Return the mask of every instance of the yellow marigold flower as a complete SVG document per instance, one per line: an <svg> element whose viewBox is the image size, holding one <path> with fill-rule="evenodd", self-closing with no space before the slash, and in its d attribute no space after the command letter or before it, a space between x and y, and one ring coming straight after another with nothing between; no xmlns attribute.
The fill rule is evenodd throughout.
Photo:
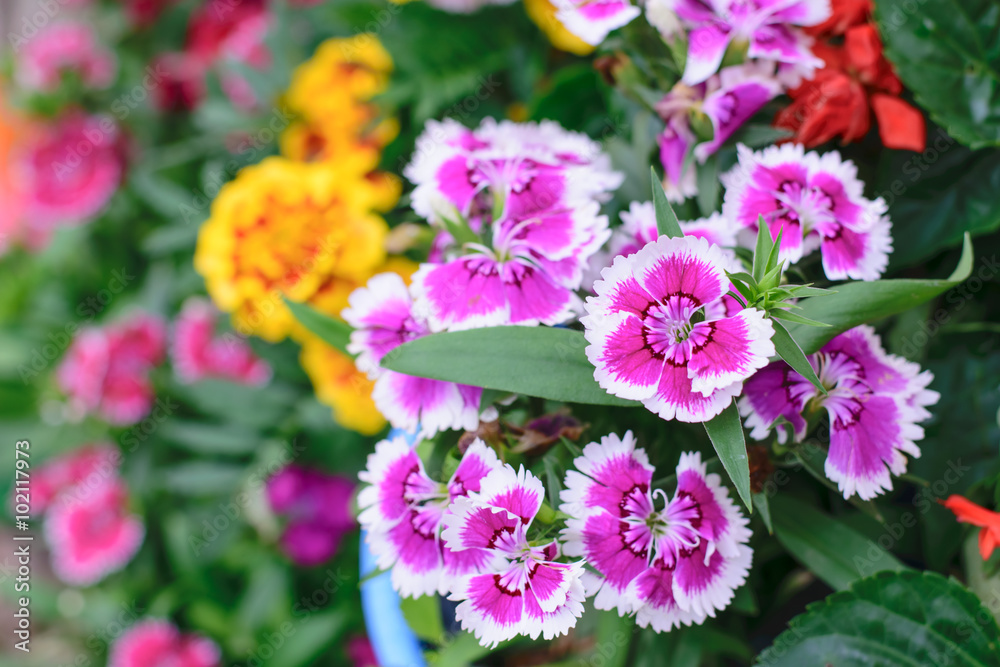
<svg viewBox="0 0 1000 667"><path fill-rule="evenodd" d="M303 343L300 355L300 363L312 382L318 400L332 408L335 421L344 427L366 435L375 435L385 427L386 421L376 407L371 397L374 382L355 368L354 360L314 337L309 337Z"/></svg>
<svg viewBox="0 0 1000 667"><path fill-rule="evenodd" d="M524 0L525 8L529 16L547 36L552 44L558 49L581 56L587 55L593 52L596 47L591 45L569 32L556 17L556 9L550 0Z"/></svg>
<svg viewBox="0 0 1000 667"><path fill-rule="evenodd" d="M287 336L294 320L282 301L282 296L305 303L331 278L362 282L385 261L386 222L371 210L386 207L398 194L398 182L384 175L358 173L356 165L337 163L298 163L276 156L242 170L234 180L223 187L212 205L211 215L200 231L195 256L195 268L205 279L208 293L220 308L233 314L234 325L241 334L252 333L274 342Z"/></svg>
<svg viewBox="0 0 1000 667"><path fill-rule="evenodd" d="M312 58L297 67L285 96L287 103L313 125L330 125L358 134L375 118L377 112L372 106L359 103L370 99L385 89L393 66L391 57L374 35L366 33L350 38L333 38L322 43Z"/></svg>

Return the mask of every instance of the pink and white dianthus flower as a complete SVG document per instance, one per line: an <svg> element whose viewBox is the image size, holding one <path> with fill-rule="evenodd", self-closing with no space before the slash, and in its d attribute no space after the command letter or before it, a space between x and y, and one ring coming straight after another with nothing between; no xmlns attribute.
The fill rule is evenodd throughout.
<svg viewBox="0 0 1000 667"><path fill-rule="evenodd" d="M449 12L466 14L475 12L484 7L488 6L505 5L512 4L515 0L427 0L427 4L438 9Z"/></svg>
<svg viewBox="0 0 1000 667"><path fill-rule="evenodd" d="M482 562L478 571L459 576L448 599L461 602L456 611L456 619L461 622L463 629L472 631L483 646L493 646L519 635L527 635L534 639L541 635L547 640L567 633L582 614L585 595L582 579L584 565L582 561L571 563L557 562L559 549L556 541L541 545L532 545L528 538L529 529L543 502L544 489L541 481L522 467L517 471L507 464L493 470L482 480L479 492L455 499L443 521L445 527L442 533L446 548L463 555L473 555Z"/></svg>
<svg viewBox="0 0 1000 667"><path fill-rule="evenodd" d="M857 168L851 160L842 160L837 150L821 154L814 151L806 153L800 144L785 144L754 152L741 144L738 148L738 164L721 178L726 190L722 213L746 230L747 240L756 236L759 216L763 216L774 240L783 231L779 259L793 264L819 248L825 274L830 280L876 280L885 271L892 248L891 225L886 213L887 205L881 197L871 201L863 196L863 184L857 177Z"/></svg>
<svg viewBox="0 0 1000 667"><path fill-rule="evenodd" d="M480 489L483 479L500 465L495 452L478 438L467 449L459 465L447 483L439 483L429 477L416 450L402 436L378 443L374 453L368 456L367 469L358 475L368 485L358 494L359 522L366 531L366 539L380 569L392 569L392 585L404 598L447 593L455 577L477 571L488 563L490 555L452 549L441 540L441 527L456 500Z"/></svg>
<svg viewBox="0 0 1000 667"><path fill-rule="evenodd" d="M581 134L566 131L554 122L522 123L486 121L474 131L450 120L430 123L418 142L415 159L404 172L417 186L413 194L413 209L433 222L448 220L466 224L478 240L444 243L439 263L423 264L413 278L413 295L433 330L455 330L507 324L530 325L563 323L579 311L580 303L574 291L580 288L588 261L609 237L608 220L600 212L600 202L621 183L622 176L611 170L609 158L601 152L600 145Z"/></svg>
<svg viewBox="0 0 1000 667"><path fill-rule="evenodd" d="M429 334L431 330L426 320L416 312L409 290L398 274L384 273L372 277L365 287L356 289L349 297L349 306L341 315L354 328L347 350L356 356L356 367L376 381L372 397L378 409L394 427L413 432L419 430L426 438L442 430L456 429L473 430L478 426L482 388L407 375L381 368L380 363L383 357L401 344Z"/></svg>
<svg viewBox="0 0 1000 667"><path fill-rule="evenodd" d="M75 74L86 87L100 89L108 87L114 81L117 65L115 55L101 45L92 27L83 22L64 22L48 26L26 43L18 58L17 65L17 76L19 83L27 89L50 92L58 86L63 75L67 73Z"/></svg>
<svg viewBox="0 0 1000 667"><path fill-rule="evenodd" d="M93 327L83 329L77 334L57 370L56 375L59 386L67 395L73 408L83 413L96 413L111 424L128 425L141 420L152 408L155 397L149 375L150 370L163 359L166 346L166 325L158 318L142 312L128 319L103 328Z"/></svg>
<svg viewBox="0 0 1000 667"><path fill-rule="evenodd" d="M641 14L641 10L628 0L552 0L557 11L556 17L566 30L592 46L596 46L603 42L609 33L629 23Z"/></svg>
<svg viewBox="0 0 1000 667"><path fill-rule="evenodd" d="M85 490L99 485L101 481L117 476L121 455L117 448L108 443L99 443L82 446L46 461L32 471L30 495L30 508L33 515L41 515L52 505L61 494L72 492L79 486Z"/></svg>
<svg viewBox="0 0 1000 667"><path fill-rule="evenodd" d="M828 393L825 397L807 380L782 361L771 363L747 381L739 406L754 439L763 440L775 429L780 442L786 442L789 432L796 443L805 437L808 424L802 413L811 405L825 408L830 420L830 441L825 473L848 498L855 494L865 501L893 488L891 476L905 474L908 454L916 458L921 454L916 442L925 436L920 423L931 416L927 408L938 401L940 394L928 388L934 376L915 363L885 352L875 331L870 326L859 326L837 336L808 359Z"/></svg>
<svg viewBox="0 0 1000 667"><path fill-rule="evenodd" d="M780 94L782 86L768 69L755 64L746 64L726 68L701 83L692 86L679 81L657 104L656 109L667 125L658 140L661 160L665 172L664 186L668 199L677 203L697 194L695 168L690 159L691 152L701 165L713 154L745 123L769 101ZM712 139L700 141L692 126L693 117L698 113L710 121L713 132Z"/></svg>
<svg viewBox="0 0 1000 667"><path fill-rule="evenodd" d="M255 355L247 342L230 333L216 338L215 329L219 313L208 299L190 298L185 303L175 323L171 348L172 363L179 379L185 383L192 383L207 378L219 378L245 385L258 386L266 385L271 378L272 370L269 364Z"/></svg>
<svg viewBox="0 0 1000 667"><path fill-rule="evenodd" d="M652 488L653 469L643 449L637 448L631 431L622 438L612 434L586 446L581 457L575 460L576 471L568 471L562 496L561 510L570 516L563 531L567 555L581 556L600 573L600 578L587 575L588 593L597 595L594 602L596 609L617 609L621 615L634 614L639 625L663 632L682 625L700 624L728 606L736 590L745 582L752 559L748 521L732 501L718 474L709 474L698 453L683 453L677 466L677 488L672 499L663 490ZM656 497L662 498L663 509L657 509Z"/></svg>
<svg viewBox="0 0 1000 667"><path fill-rule="evenodd" d="M109 116L88 116L73 110L30 137L19 160L21 186L26 197L26 216L40 229L50 229L56 226L81 224L93 218L105 207L123 180L125 169L125 154L123 133Z"/></svg>
<svg viewBox="0 0 1000 667"><path fill-rule="evenodd" d="M740 393L742 382L768 363L768 357L774 355L773 327L763 312L754 308L743 309L727 293L731 286L725 270L738 270L732 258L703 238L662 236L628 257L618 256L594 286L595 296L587 298L587 315L581 319L589 345L585 352L595 368L595 378L604 389L619 397L638 401L662 418L701 423L717 415Z"/></svg>
<svg viewBox="0 0 1000 667"><path fill-rule="evenodd" d="M151 667L160 665L174 667L219 667L221 663L221 652L214 642L204 637L193 634L183 634L172 624L165 620L155 619L145 619L127 629L112 645L109 650L108 667Z"/></svg>
<svg viewBox="0 0 1000 667"><path fill-rule="evenodd" d="M829 0L757 0L751 3L740 0L673 0L669 4L683 26L688 29L688 53L682 80L690 86L706 80L719 69L727 50L731 44L746 44L748 58L775 62L782 66L796 68L802 76L825 64L810 51L812 40L798 28L820 24L830 16Z"/></svg>
<svg viewBox="0 0 1000 667"><path fill-rule="evenodd" d="M51 551L53 569L60 579L72 585L84 586L96 583L111 573L122 569L134 556L141 546L144 536L144 526L140 518L128 513L128 491L122 479L114 477L81 491L59 495L49 508L44 524L45 537Z"/></svg>

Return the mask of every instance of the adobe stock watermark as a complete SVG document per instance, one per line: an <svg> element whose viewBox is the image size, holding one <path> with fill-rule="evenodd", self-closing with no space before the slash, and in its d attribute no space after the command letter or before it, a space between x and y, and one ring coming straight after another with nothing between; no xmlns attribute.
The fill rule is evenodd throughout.
<svg viewBox="0 0 1000 667"><path fill-rule="evenodd" d="M126 267L111 271L111 277L103 288L81 300L78 304L75 312L80 319L68 322L62 329L48 334L46 342L32 349L26 362L20 364L17 368L19 376L25 387L47 369L51 363L58 359L71 344L76 334L100 314L105 311L115 298L120 294L137 278L129 273Z"/></svg>
<svg viewBox="0 0 1000 667"><path fill-rule="evenodd" d="M200 556L227 531L239 522L249 508L260 494L268 479L300 456L306 449L305 445L292 441L282 448L281 452L276 458L257 467L247 478L237 493L229 501L219 503L213 516L202 520L200 526L200 534L188 535L188 545L195 557Z"/></svg>
<svg viewBox="0 0 1000 667"><path fill-rule="evenodd" d="M272 631L266 632L260 636L256 647L247 654L246 662L236 665L236 667L262 667L268 665L282 647L293 641L301 623L315 613L325 608L335 594L345 586L355 583L355 579L338 568L336 571L328 568L325 572L326 576L321 584L308 594L300 597L294 604L292 610L292 620L283 622Z"/></svg>
<svg viewBox="0 0 1000 667"><path fill-rule="evenodd" d="M918 323L917 330L905 336L901 343L900 350L903 355L912 359L950 322L955 315L962 311L978 292L1000 272L1000 263L995 255L981 258L979 268L972 273L969 278L947 292L944 298L949 307L939 307L925 320Z"/></svg>

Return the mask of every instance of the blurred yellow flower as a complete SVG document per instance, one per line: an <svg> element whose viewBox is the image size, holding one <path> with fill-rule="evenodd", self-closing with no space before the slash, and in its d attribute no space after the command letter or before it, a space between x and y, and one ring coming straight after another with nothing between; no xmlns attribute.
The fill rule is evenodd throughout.
<svg viewBox="0 0 1000 667"><path fill-rule="evenodd" d="M377 208L387 209L399 195L399 181L386 175L367 175L362 166L348 162L300 163L276 156L242 170L234 180L223 187L212 205L210 217L200 230L195 256L195 268L205 279L208 293L221 309L233 314L234 325L241 334L254 334L271 341L282 340L292 329L293 319L281 297L306 303L331 279L362 283L385 261L384 242L389 229L383 219L372 211Z"/></svg>
<svg viewBox="0 0 1000 667"><path fill-rule="evenodd" d="M332 407L334 419L342 426L366 435L375 435L385 427L386 421L376 407L371 397L374 382L356 368L352 358L331 347L318 338L310 337L303 341L299 362L312 381L318 401Z"/></svg>
<svg viewBox="0 0 1000 667"><path fill-rule="evenodd" d="M558 49L581 56L587 55L593 52L596 47L589 44L567 30L556 16L556 9L550 0L524 0L525 8L529 16L547 36L552 44Z"/></svg>
<svg viewBox="0 0 1000 667"><path fill-rule="evenodd" d="M354 37L329 39L321 44L312 58L296 67L284 100L309 126L322 128L321 135L328 139L333 136L360 138L370 129L378 115L378 108L369 102L373 97L386 89L393 66L391 57L374 35L365 32Z"/></svg>

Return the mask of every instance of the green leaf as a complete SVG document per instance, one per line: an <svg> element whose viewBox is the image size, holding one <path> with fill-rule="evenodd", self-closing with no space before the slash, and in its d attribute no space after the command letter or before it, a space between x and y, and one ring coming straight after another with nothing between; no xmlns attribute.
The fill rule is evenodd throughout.
<svg viewBox="0 0 1000 667"><path fill-rule="evenodd" d="M922 0L918 11L906 0L880 0L875 6L886 53L902 81L936 122L944 126L953 137L973 148L1000 145L1000 5L994 0Z"/></svg>
<svg viewBox="0 0 1000 667"><path fill-rule="evenodd" d="M774 531L773 522L771 514L769 496L763 492L759 492L752 495L754 506L758 509L759 514L767 529L769 534L773 535Z"/></svg>
<svg viewBox="0 0 1000 667"><path fill-rule="evenodd" d="M747 454L742 425L735 400L719 415L704 424L707 433L723 466L731 479L748 510L752 512L752 504L750 488L749 460Z"/></svg>
<svg viewBox="0 0 1000 667"><path fill-rule="evenodd" d="M666 197L662 183L657 175L654 167L651 166L653 199L658 231L659 235L665 235L672 238L683 237L683 232L680 227L676 216Z"/></svg>
<svg viewBox="0 0 1000 667"><path fill-rule="evenodd" d="M564 402L605 405L638 406L637 402L624 400L607 393L594 379L594 368L583 352L588 344L582 332L562 328L505 326L435 334L416 339L394 349L383 358L382 367L416 376L443 380Z"/></svg>
<svg viewBox="0 0 1000 667"><path fill-rule="evenodd" d="M825 395L827 391L820 381L800 346L781 323L776 321L772 318L771 322L774 329L774 335L772 339L777 353L793 369L808 380L820 391Z"/></svg>
<svg viewBox="0 0 1000 667"><path fill-rule="evenodd" d="M786 285L785 287L795 298L802 298L822 296L827 296L836 294L836 290L811 287L811 285Z"/></svg>
<svg viewBox="0 0 1000 667"><path fill-rule="evenodd" d="M478 243L482 240L472 230L466 222L460 218L459 220L454 220L447 216L439 216L447 231L455 240L458 244L471 243Z"/></svg>
<svg viewBox="0 0 1000 667"><path fill-rule="evenodd" d="M192 496L220 496L233 492L245 475L245 467L241 465L208 461L190 461L176 464L161 470L158 476L160 486L171 493Z"/></svg>
<svg viewBox="0 0 1000 667"><path fill-rule="evenodd" d="M875 184L875 191L889 202L889 215L893 223L893 252L890 256L890 271L915 264L934 256L944 249L960 245L965 231L974 236L990 234L1000 228L1000 197L995 196L1000 189L1000 150L969 151L939 129L932 133L926 157L905 151L885 151L878 167L879 177Z"/></svg>
<svg viewBox="0 0 1000 667"><path fill-rule="evenodd" d="M773 318L784 320L790 322L809 326L820 327L827 327L831 325L821 322L819 322L805 318L793 312L781 309L781 305L769 311L769 315Z"/></svg>
<svg viewBox="0 0 1000 667"><path fill-rule="evenodd" d="M801 301L799 314L810 319L827 323L830 327L822 328L799 325L789 326L788 331L806 354L813 354L837 334L859 325L871 322L908 310L932 299L963 281L970 275L973 261L971 239L966 235L962 255L958 266L947 280L887 280L864 282L853 282L837 285L835 294L818 298L811 298Z"/></svg>
<svg viewBox="0 0 1000 667"><path fill-rule="evenodd" d="M766 264L774 244L769 229L762 216L758 216L758 230L753 260L752 272L754 279L758 282L762 279L766 271Z"/></svg>
<svg viewBox="0 0 1000 667"><path fill-rule="evenodd" d="M328 647L334 644L348 626L352 619L342 608L332 611L312 614L303 618L294 626L294 635L284 638L285 642L278 647L274 647L273 657L264 664L268 667L303 667L310 664Z"/></svg>
<svg viewBox="0 0 1000 667"><path fill-rule="evenodd" d="M298 322L329 345L346 355L354 357L346 350L353 330L347 323L319 312L306 305L295 302L285 298L284 301Z"/></svg>
<svg viewBox="0 0 1000 667"><path fill-rule="evenodd" d="M902 571L906 567L887 551L857 532L807 503L783 494L769 500L775 534L778 540L787 551L807 568L834 589L845 591L854 580L883 570Z"/></svg>
<svg viewBox="0 0 1000 667"><path fill-rule="evenodd" d="M163 423L161 436L165 439L197 453L208 454L242 455L252 453L261 441L256 431L237 424L216 425L189 421L176 420Z"/></svg>
<svg viewBox="0 0 1000 667"><path fill-rule="evenodd" d="M776 639L774 645L762 653L755 664L759 667L801 667L805 665L835 665L839 667L921 667L946 664L952 667L1000 667L1000 631L990 613L975 595L955 581L931 572L880 573L857 582L848 591L836 593L822 601L809 605L806 612L791 621L789 629Z"/></svg>
<svg viewBox="0 0 1000 667"><path fill-rule="evenodd" d="M444 630L441 611L440 600L437 596L425 595L417 598L403 598L400 602L400 607L407 624L420 639L437 644L441 643L444 637Z"/></svg>

